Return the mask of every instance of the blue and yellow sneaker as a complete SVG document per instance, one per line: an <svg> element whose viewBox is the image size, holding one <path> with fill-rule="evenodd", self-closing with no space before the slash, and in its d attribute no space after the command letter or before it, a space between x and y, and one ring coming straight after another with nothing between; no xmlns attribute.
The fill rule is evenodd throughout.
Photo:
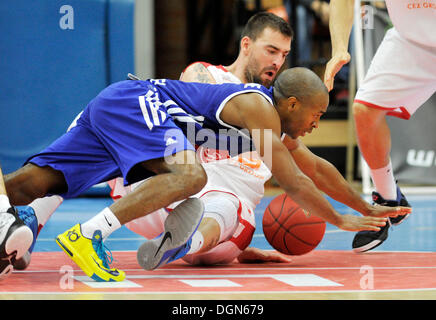
<svg viewBox="0 0 436 320"><path fill-rule="evenodd" d="M123 281L125 278L125 273L119 269L110 268L109 264L112 263L112 256L109 250L109 256L106 252L106 249L103 243L101 232L98 230L94 232L92 239L87 238L82 234L80 224L78 224L56 237L56 242L61 248L84 272L88 276L96 281L101 282Z"/></svg>
<svg viewBox="0 0 436 320"><path fill-rule="evenodd" d="M200 199L194 198L188 198L176 207L169 215L165 221L165 230L161 236L155 239L146 242L139 247L137 254L137 259L139 264L146 270L152 270L157 268L162 265L178 259L184 256L189 251L191 244L191 240L201 221L204 213L204 204Z"/></svg>

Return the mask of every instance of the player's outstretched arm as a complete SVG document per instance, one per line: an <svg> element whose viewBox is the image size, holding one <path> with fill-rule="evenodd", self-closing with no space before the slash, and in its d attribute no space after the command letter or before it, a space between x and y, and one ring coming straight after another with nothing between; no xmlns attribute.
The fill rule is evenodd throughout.
<svg viewBox="0 0 436 320"><path fill-rule="evenodd" d="M273 136L272 159L272 164L271 171L277 181L287 194L304 209L320 217L327 222L336 226L341 229L349 231L371 230L378 231L380 227L386 225L387 218L365 217L360 217L352 215L342 215L335 211L329 202L325 198L312 181L297 166L286 148L280 140L278 136Z"/></svg>
<svg viewBox="0 0 436 320"><path fill-rule="evenodd" d="M394 217L405 214L411 213L411 208L403 207L391 207L375 206L370 204L362 198L358 192L349 184L336 167L326 160L315 155L298 139L291 139L287 135L283 141L287 147L299 168L313 181L318 188L332 198L344 204L366 216L383 217L387 216Z"/></svg>
<svg viewBox="0 0 436 320"><path fill-rule="evenodd" d="M275 110L268 101L258 94L248 94L240 95L232 99L223 110L221 114L222 119L231 124L236 125L249 130L254 142L257 151L271 171L276 180L288 195L304 209L311 213L320 217L327 222L347 231L353 231L368 230L377 231L386 224L387 218L363 217L359 217L352 215L342 215L335 211L331 205L311 180L299 169L287 148L282 142L280 138L281 131L280 118Z"/></svg>

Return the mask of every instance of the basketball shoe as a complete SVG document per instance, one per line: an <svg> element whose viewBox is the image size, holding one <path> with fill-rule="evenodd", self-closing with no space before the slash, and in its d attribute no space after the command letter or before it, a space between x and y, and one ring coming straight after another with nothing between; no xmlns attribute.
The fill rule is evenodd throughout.
<svg viewBox="0 0 436 320"><path fill-rule="evenodd" d="M13 266L15 270L23 270L27 268L31 261L31 255L33 251L36 240L40 230L39 226L38 221L33 208L29 206L25 206L23 207L17 207L18 213L19 218L32 230L33 236L33 240L32 244L25 254L20 258L13 257L11 260Z"/></svg>
<svg viewBox="0 0 436 320"><path fill-rule="evenodd" d="M13 268L12 263L12 259L20 259L26 253L33 243L33 231L21 220L15 207L11 207L5 212L0 212L0 279L6 278L11 272Z"/></svg>
<svg viewBox="0 0 436 320"><path fill-rule="evenodd" d="M353 240L352 245L353 251L357 253L362 253L373 249L377 247L383 243L387 239L388 235L389 228L393 225L398 225L404 221L409 215L409 214L393 217L389 217L386 226L381 227L380 231L361 231L356 234ZM392 207L402 206L407 207L411 207L404 195L400 191L399 187L397 187L397 200L385 200L379 193L375 192L372 193L372 198L374 203L380 205Z"/></svg>
<svg viewBox="0 0 436 320"><path fill-rule="evenodd" d="M200 199L194 198L188 198L176 207L168 216L164 224L165 229L162 235L155 239L146 242L139 247L137 254L137 259L139 264L146 270L153 270L160 266L176 260L183 257L190 250L192 237L201 222L204 212L204 204Z"/></svg>
<svg viewBox="0 0 436 320"><path fill-rule="evenodd" d="M106 252L107 248L104 246L101 231L99 230L94 232L92 239L87 238L82 234L80 224L78 224L56 237L56 242L61 248L84 272L88 276L98 282L106 282L123 281L125 278L125 273L120 270L112 268L108 265L113 261L110 251Z"/></svg>

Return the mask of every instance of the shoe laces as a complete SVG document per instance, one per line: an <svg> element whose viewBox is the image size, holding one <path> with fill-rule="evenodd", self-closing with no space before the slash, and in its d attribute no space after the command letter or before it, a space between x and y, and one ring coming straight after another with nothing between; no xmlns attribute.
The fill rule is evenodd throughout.
<svg viewBox="0 0 436 320"><path fill-rule="evenodd" d="M109 248L105 245L102 238L101 233L98 229L94 234L92 240L92 244L95 251L98 257L102 260L103 266L109 269L111 264L114 260L112 253Z"/></svg>

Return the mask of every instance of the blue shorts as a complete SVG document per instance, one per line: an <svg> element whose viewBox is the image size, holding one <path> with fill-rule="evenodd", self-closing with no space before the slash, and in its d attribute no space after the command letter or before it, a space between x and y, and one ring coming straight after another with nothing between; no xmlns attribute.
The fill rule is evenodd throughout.
<svg viewBox="0 0 436 320"><path fill-rule="evenodd" d="M135 81L122 81L109 86L90 102L78 120L75 126L40 153L31 157L26 161L42 167L49 166L62 172L68 186L68 191L64 194L58 194L66 199L76 197L94 185L123 175L126 184L130 184L153 175L153 173L145 169L137 171L132 169L138 164L148 160L162 158L184 150L195 150L182 131L173 121L170 115L166 114L166 108L157 108L159 102L149 98L151 94L140 85L133 85Z"/></svg>

